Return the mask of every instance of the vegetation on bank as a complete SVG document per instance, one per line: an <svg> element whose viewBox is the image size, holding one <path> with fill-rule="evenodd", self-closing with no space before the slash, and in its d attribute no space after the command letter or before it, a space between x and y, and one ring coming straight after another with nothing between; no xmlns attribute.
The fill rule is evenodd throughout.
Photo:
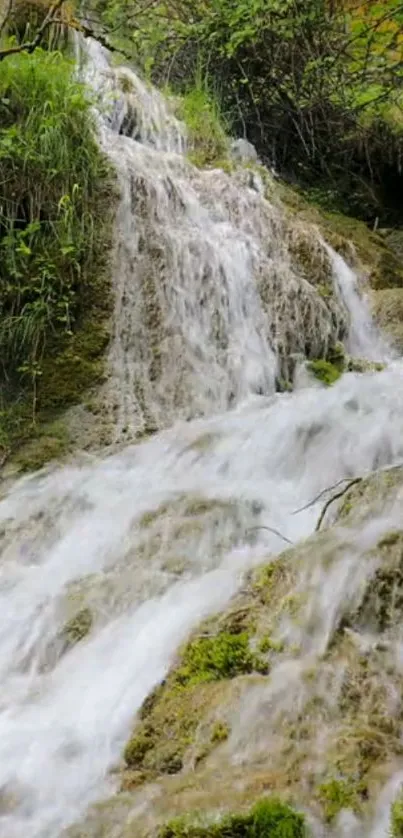
<svg viewBox="0 0 403 838"><path fill-rule="evenodd" d="M113 179L107 163L97 145L90 98L83 85L74 77L74 64L67 55L56 51L38 49L31 54L17 54L0 63L0 177L2 185L0 207L0 461L21 442L34 438L37 444L31 448L36 468L53 455L62 453L68 446L66 431L56 421L59 410L77 402L87 388L98 381L102 373L101 357L108 339L109 285L106 269L111 233ZM49 423L49 433L43 426Z"/></svg>
<svg viewBox="0 0 403 838"><path fill-rule="evenodd" d="M228 815L217 822L207 825L199 825L191 822L187 819L178 819L170 822L160 829L158 838L230 838L283 838L307 838L308 834L305 822L304 816L276 798L262 798L249 812Z"/></svg>
<svg viewBox="0 0 403 838"><path fill-rule="evenodd" d="M168 83L182 93L190 90L201 72L219 94L222 106L234 133L246 136L255 144L263 161L274 164L281 173L310 189L323 204L371 221L379 216L383 223L402 219L400 197L403 180L400 164L403 142L403 4L398 0L352 2L348 0L242 0L235 4L230 0L207 0L203 2L167 0L116 0L112 3L94 0L91 4L103 27L114 41L130 52L155 82Z"/></svg>

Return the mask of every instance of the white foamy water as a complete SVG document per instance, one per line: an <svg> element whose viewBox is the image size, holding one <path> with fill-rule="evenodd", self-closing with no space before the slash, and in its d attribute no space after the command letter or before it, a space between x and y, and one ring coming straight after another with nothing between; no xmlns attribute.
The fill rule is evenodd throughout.
<svg viewBox="0 0 403 838"><path fill-rule="evenodd" d="M403 369L400 365L368 376L348 374L329 390L310 388L276 396L275 381L291 332L297 341L308 318L310 341L331 339L326 304L314 302L307 280L295 275L282 237L280 212L264 201L259 191L216 172L197 173L182 156L186 135L159 95L142 84L129 70L110 70L102 51L92 45L91 82L111 96L102 127L102 143L118 170L122 194L117 222L115 264L116 308L107 393L119 441L145 426L162 429L148 441L84 465L59 468L20 481L0 502L0 674L0 833L7 838L55 838L114 786L109 772L119 759L135 715L144 698L167 671L179 644L202 617L222 607L241 584L243 571L284 548L282 536L293 543L313 532L321 503L294 514L322 490L341 479L403 460ZM361 298L345 292L345 263L334 256L334 267L351 321L351 342L357 333L363 352ZM63 626L83 608L90 608L93 621L88 636L72 647L63 642ZM345 596L345 580L333 588L334 597ZM259 282L267 270L269 279L262 297Z"/></svg>

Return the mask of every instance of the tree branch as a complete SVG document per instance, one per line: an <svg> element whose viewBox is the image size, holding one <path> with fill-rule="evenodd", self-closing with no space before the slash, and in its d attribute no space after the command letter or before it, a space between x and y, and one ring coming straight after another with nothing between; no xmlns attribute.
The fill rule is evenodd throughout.
<svg viewBox="0 0 403 838"><path fill-rule="evenodd" d="M274 534L290 545L293 545L293 542L276 529L268 526L255 526L251 528L249 528L247 532L250 532L258 530L266 530Z"/></svg>

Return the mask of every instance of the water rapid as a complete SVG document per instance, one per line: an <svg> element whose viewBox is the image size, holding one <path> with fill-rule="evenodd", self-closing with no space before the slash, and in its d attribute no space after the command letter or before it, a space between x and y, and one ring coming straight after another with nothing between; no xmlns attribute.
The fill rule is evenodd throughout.
<svg viewBox="0 0 403 838"><path fill-rule="evenodd" d="M308 342L322 348L338 330L349 329L350 353L387 361L387 349L374 329L351 270L340 256L327 248L338 296L330 310L292 264L281 208L264 200L258 175L196 170L185 157L186 132L160 94L148 88L127 68L111 69L104 52L92 41L86 77L106 103L100 118L100 141L117 170L121 191L114 256L115 311L108 380L101 396L112 417L118 452L106 457L89 455L87 461L50 469L18 481L0 501L0 673L0 833L6 838L55 838L80 818L91 803L113 793L114 773L136 712L147 694L165 676L177 648L202 617L223 607L241 585L245 571L313 532L322 505L319 501L296 514L323 490L343 479L403 460L403 366L396 360L377 373L344 375L331 389L321 389L308 380L293 392L276 393L277 379L293 372ZM66 627L83 610L91 613L91 629L81 642L69 645ZM331 585L335 609L346 592L345 585ZM139 432L156 431L143 443L130 443ZM388 826L375 832L381 838Z"/></svg>

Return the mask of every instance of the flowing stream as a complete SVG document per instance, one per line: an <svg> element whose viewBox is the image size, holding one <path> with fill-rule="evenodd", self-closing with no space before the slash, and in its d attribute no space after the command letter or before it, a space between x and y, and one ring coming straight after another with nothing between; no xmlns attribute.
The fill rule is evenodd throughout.
<svg viewBox="0 0 403 838"><path fill-rule="evenodd" d="M118 172L122 195L117 219L114 277L116 297L114 334L109 359L110 374L103 397L113 418L119 452L107 457L91 456L84 462L51 469L18 481L0 502L0 676L0 834L6 838L55 838L81 817L90 803L108 795L114 787L113 768L119 760L137 710L153 686L166 674L178 645L202 617L221 608L242 583L243 572L284 548L284 538L295 543L313 532L322 503L293 515L326 487L347 478L403 459L403 366L392 361L384 371L364 375L348 374L327 390L305 379L293 393L274 392L290 330L299 353L299 292L305 292L311 339L329 340L325 308L314 310L307 281L294 274L283 238L281 211L264 200L258 176L247 184L216 171L197 172L185 159L186 133L160 95L148 89L129 69L111 69L103 51L92 41L86 78L102 94L106 109L100 118L101 142ZM386 359L388 350L376 334L352 273L340 256L330 251L334 278L350 328L351 353ZM68 646L65 629L79 609L91 612L91 628L85 640ZM265 304L258 283L266 270L271 280ZM142 444L129 444L138 431L157 430ZM386 836L387 825L375 833Z"/></svg>

